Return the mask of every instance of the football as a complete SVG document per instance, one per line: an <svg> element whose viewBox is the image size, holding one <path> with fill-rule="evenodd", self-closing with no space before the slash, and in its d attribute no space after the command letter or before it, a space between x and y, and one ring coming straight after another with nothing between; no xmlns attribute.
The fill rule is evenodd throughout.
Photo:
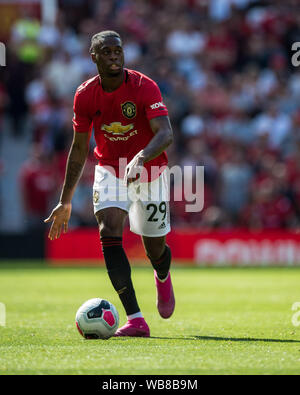
<svg viewBox="0 0 300 395"><path fill-rule="evenodd" d="M113 336L118 328L119 322L119 315L117 309L111 303L106 300L98 298L94 298L85 302L77 311L75 320L77 329L82 336L87 339L107 339Z"/></svg>

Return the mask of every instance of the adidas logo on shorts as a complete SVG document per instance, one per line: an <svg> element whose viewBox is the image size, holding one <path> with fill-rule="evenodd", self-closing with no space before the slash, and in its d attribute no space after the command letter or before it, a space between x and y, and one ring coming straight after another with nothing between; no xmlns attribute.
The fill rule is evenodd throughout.
<svg viewBox="0 0 300 395"><path fill-rule="evenodd" d="M166 226L164 221L159 227L158 229L164 229Z"/></svg>

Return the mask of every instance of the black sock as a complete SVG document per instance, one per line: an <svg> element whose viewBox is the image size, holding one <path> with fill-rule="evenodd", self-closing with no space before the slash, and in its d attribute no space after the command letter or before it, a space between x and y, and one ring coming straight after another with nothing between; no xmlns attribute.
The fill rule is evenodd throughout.
<svg viewBox="0 0 300 395"><path fill-rule="evenodd" d="M102 237L101 240L104 257L108 274L112 284L119 296L127 315L135 314L140 311L131 279L131 268L128 260L122 245L122 237Z"/></svg>
<svg viewBox="0 0 300 395"><path fill-rule="evenodd" d="M148 256L150 260L153 267L157 273L158 279L162 280L166 278L170 269L171 261L171 251L168 245L166 245L165 250L163 254L158 260L154 261L152 260L150 256Z"/></svg>

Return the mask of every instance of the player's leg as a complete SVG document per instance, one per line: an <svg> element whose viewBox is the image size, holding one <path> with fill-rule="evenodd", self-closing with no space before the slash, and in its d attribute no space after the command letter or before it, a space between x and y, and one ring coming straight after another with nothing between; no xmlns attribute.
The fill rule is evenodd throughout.
<svg viewBox="0 0 300 395"><path fill-rule="evenodd" d="M103 252L108 273L113 286L118 294L128 317L129 323L134 319L134 325L129 325L124 332L124 327L117 331L116 335L128 336L132 335L139 336L149 336L149 328L142 316L136 298L131 278L131 268L122 245L122 239L124 224L130 205L127 188L120 179L116 178L110 171L100 166L96 166L95 171L95 177L93 189L94 203L94 212L98 222ZM131 326L135 327L134 331Z"/></svg>
<svg viewBox="0 0 300 395"><path fill-rule="evenodd" d="M132 231L142 236L143 241L146 253L150 260L154 269L155 282L157 290L157 307L160 314L163 318L169 318L173 313L175 306L175 299L170 275L171 255L170 247L166 245L165 237L170 231L170 219L168 197L168 185L166 177L163 172L159 178L147 184L139 183L137 192L139 199L131 205L129 213L130 226Z"/></svg>
<svg viewBox="0 0 300 395"><path fill-rule="evenodd" d="M169 246L166 245L166 236L156 237L150 237L142 236L143 243L146 253L154 268L160 280L165 280L168 275L171 263L171 252Z"/></svg>
<svg viewBox="0 0 300 395"><path fill-rule="evenodd" d="M169 318L173 313L175 306L175 300L170 271L171 261L171 252L170 248L166 243L165 236L157 237L150 237L142 236L144 247L147 255L154 269L154 274L157 291L157 308L162 318Z"/></svg>
<svg viewBox="0 0 300 395"><path fill-rule="evenodd" d="M97 212L96 216L99 227L100 238L104 257L109 277L114 288L118 294L127 314L133 314L139 312L139 308L131 280L131 270L130 265L122 245L122 238L124 223L128 213L116 207L110 207Z"/></svg>
<svg viewBox="0 0 300 395"><path fill-rule="evenodd" d="M150 336L149 328L145 321L138 305L134 289L131 278L131 268L125 252L122 245L122 237L125 220L127 216L127 212L117 207L109 207L97 212L96 217L99 225L99 229L103 253L109 277L113 286L119 297L127 314L128 322L125 326L116 332L115 336Z"/></svg>

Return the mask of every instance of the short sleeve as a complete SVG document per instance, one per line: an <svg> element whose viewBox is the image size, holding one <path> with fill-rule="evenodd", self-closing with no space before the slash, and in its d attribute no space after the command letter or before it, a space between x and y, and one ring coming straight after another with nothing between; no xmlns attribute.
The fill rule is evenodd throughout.
<svg viewBox="0 0 300 395"><path fill-rule="evenodd" d="M144 97L144 103L146 115L148 120L150 120L156 117L162 116L166 116L168 115L168 111L166 105L164 104L160 90L158 86L154 81L150 80L151 81L148 80L144 87L143 95Z"/></svg>
<svg viewBox="0 0 300 395"><path fill-rule="evenodd" d="M82 133L91 132L92 126L92 120L89 115L87 109L87 104L85 96L82 91L78 90L77 91L74 98L74 104L73 108L74 112L73 121L73 127L75 132Z"/></svg>

